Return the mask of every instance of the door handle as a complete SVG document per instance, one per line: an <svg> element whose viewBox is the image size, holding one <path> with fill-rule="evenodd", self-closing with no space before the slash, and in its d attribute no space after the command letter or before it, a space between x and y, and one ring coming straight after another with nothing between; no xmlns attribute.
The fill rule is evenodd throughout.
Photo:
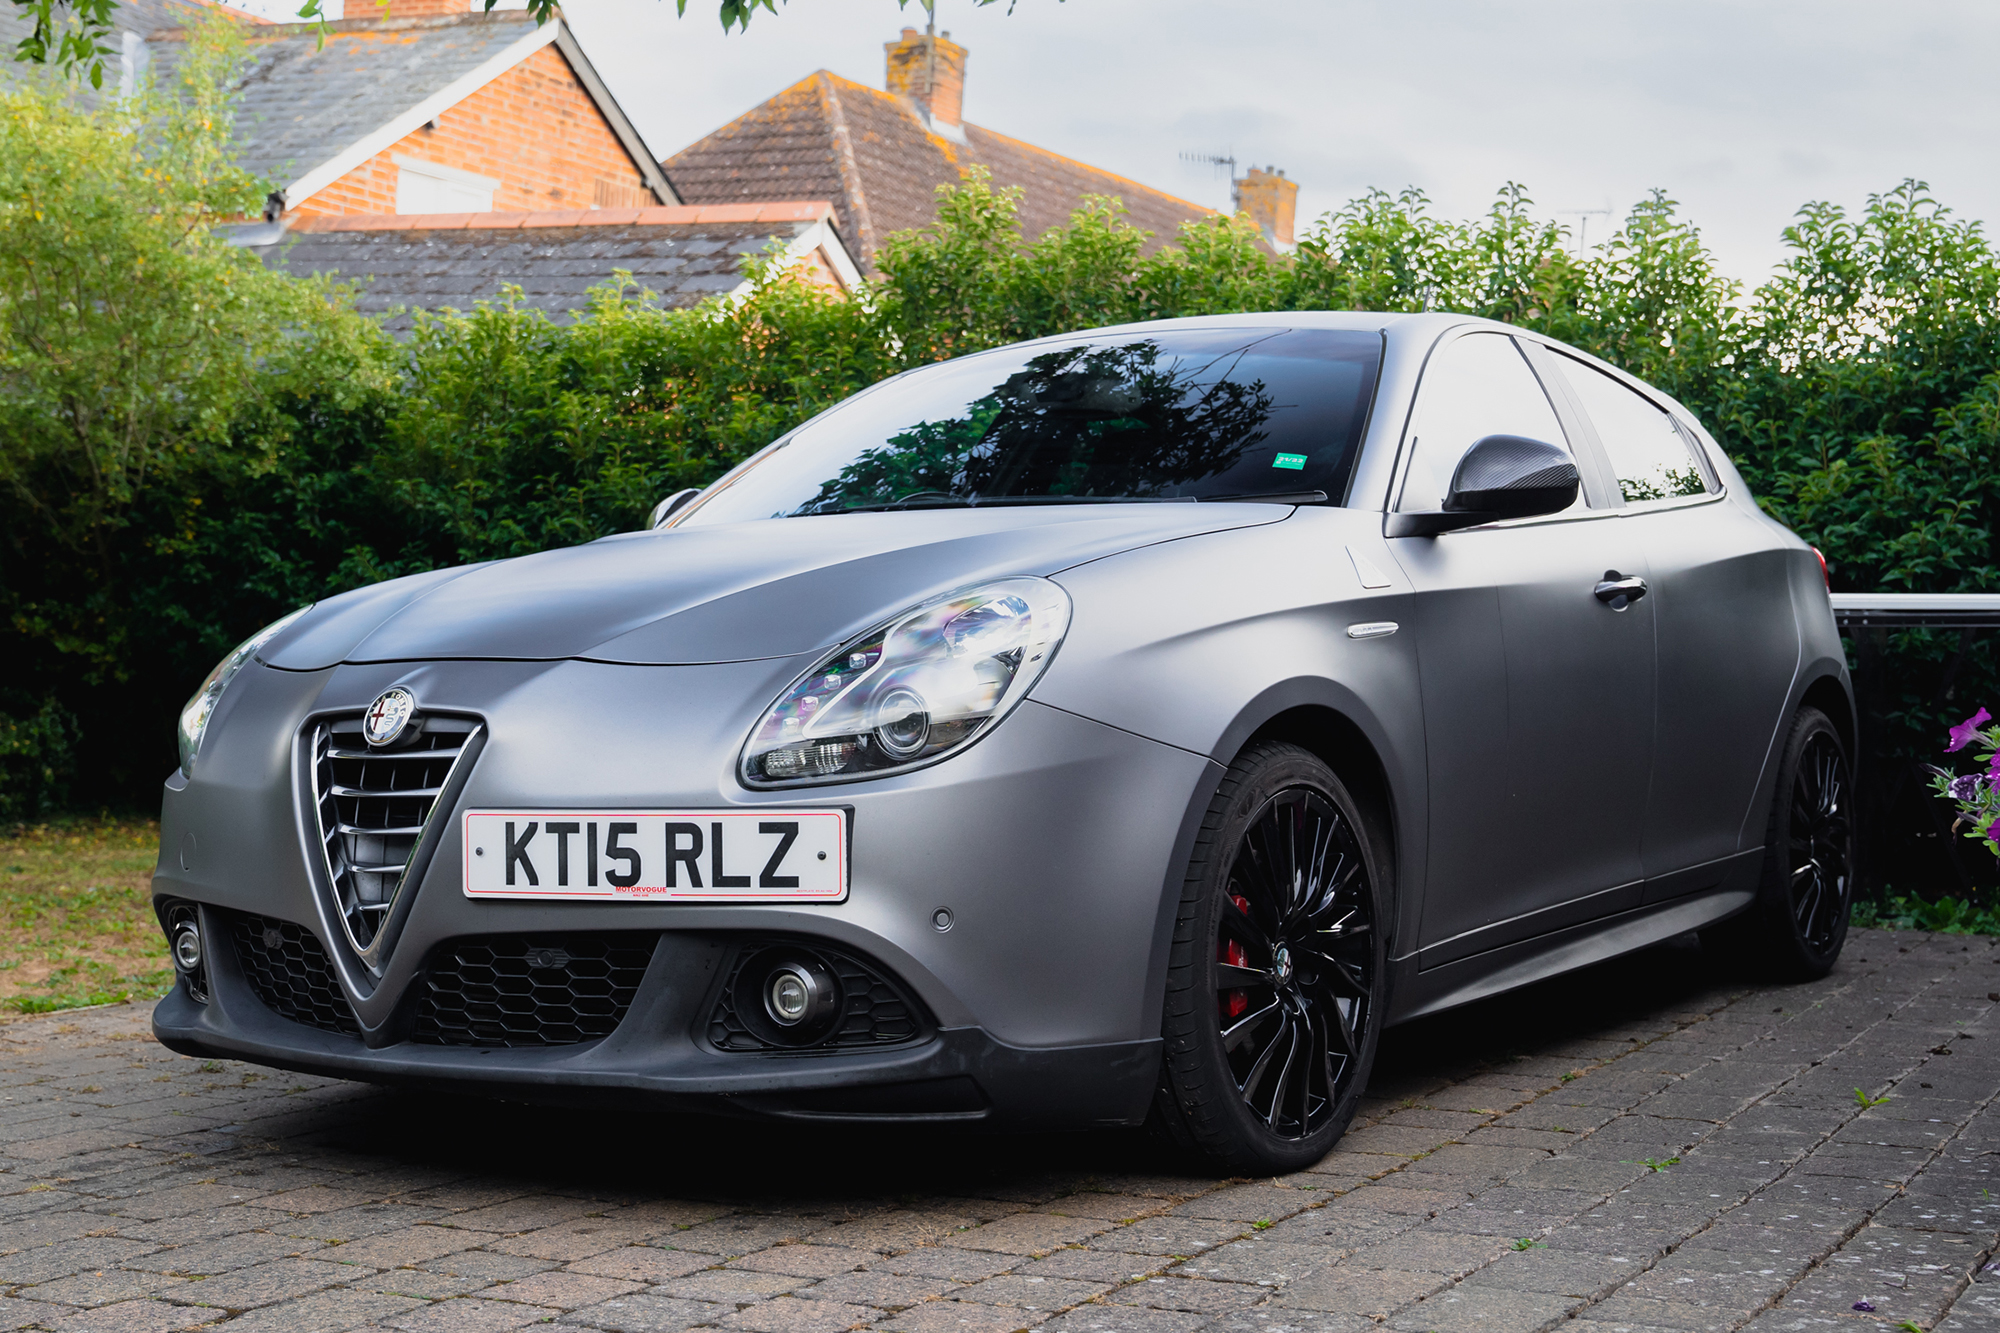
<svg viewBox="0 0 2000 1333"><path fill-rule="evenodd" d="M1595 597L1615 611L1623 612L1635 601L1646 595L1649 589L1645 579L1634 576L1620 576L1616 570L1608 570L1601 581L1596 584L1593 591Z"/></svg>

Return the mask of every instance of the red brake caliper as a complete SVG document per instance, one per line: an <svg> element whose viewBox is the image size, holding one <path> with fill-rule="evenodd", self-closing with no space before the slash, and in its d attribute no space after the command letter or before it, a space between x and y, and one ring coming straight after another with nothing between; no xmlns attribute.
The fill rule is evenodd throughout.
<svg viewBox="0 0 2000 1333"><path fill-rule="evenodd" d="M1221 1006L1225 1017L1232 1019L1239 1016L1247 1010L1249 1001L1244 990L1239 988L1226 991L1221 996ZM1248 955L1242 944L1234 940L1225 940L1219 952L1219 961L1235 966L1249 967ZM1248 917L1250 904L1242 895L1231 894L1232 902Z"/></svg>

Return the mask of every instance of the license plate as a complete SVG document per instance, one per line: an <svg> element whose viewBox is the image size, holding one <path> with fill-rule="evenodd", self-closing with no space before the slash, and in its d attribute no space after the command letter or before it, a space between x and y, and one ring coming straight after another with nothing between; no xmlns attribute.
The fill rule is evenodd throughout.
<svg viewBox="0 0 2000 1333"><path fill-rule="evenodd" d="M567 810L471 810L465 814L464 891L468 898L665 900L691 902L842 902L847 896L847 814L844 810L590 812Z"/></svg>

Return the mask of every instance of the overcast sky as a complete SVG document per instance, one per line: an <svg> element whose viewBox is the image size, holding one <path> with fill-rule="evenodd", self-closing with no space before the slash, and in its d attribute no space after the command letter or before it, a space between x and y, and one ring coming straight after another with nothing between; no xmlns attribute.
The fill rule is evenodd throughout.
<svg viewBox="0 0 2000 1333"><path fill-rule="evenodd" d="M1523 182L1541 211L1625 209L1656 185L1678 199L1734 276L1756 280L1781 256L1781 230L1804 201L1826 198L1854 208L1909 175L1928 181L1941 201L1975 219L2000 219L2000 7L1989 0L1386 0L1265 0L1020 0L977 9L970 0L938 0L939 26L968 48L966 119L1214 207L1228 204L1227 179L1179 160L1182 152L1232 154L1242 163L1278 165L1300 183L1301 224L1370 187L1420 186L1449 216L1483 211L1504 181ZM668 155L818 68L881 87L884 43L923 13L887 0L795 0L725 38L712 0L689 0L687 17L676 20L673 0L571 0L564 12L611 89L658 154Z"/></svg>

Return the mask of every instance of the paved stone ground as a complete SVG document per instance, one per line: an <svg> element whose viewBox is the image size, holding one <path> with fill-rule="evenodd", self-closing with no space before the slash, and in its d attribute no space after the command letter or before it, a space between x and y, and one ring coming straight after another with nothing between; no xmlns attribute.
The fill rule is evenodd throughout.
<svg viewBox="0 0 2000 1333"><path fill-rule="evenodd" d="M389 1091L175 1056L152 1044L140 1005L21 1020L0 1031L0 1328L139 1330L506 1330L543 1322L618 1333L706 1328L744 1333L1014 1333L1352 1333L1382 1323L1390 1333L1891 1333L2000 1333L2000 1030L2000 949L1993 941L1869 931L1824 983L1759 988L1712 974L1698 949L1682 943L1392 1032L1361 1120L1316 1169L1272 1181L1203 1179L1134 1135L1001 1138L821 1130L514 1106Z"/></svg>

